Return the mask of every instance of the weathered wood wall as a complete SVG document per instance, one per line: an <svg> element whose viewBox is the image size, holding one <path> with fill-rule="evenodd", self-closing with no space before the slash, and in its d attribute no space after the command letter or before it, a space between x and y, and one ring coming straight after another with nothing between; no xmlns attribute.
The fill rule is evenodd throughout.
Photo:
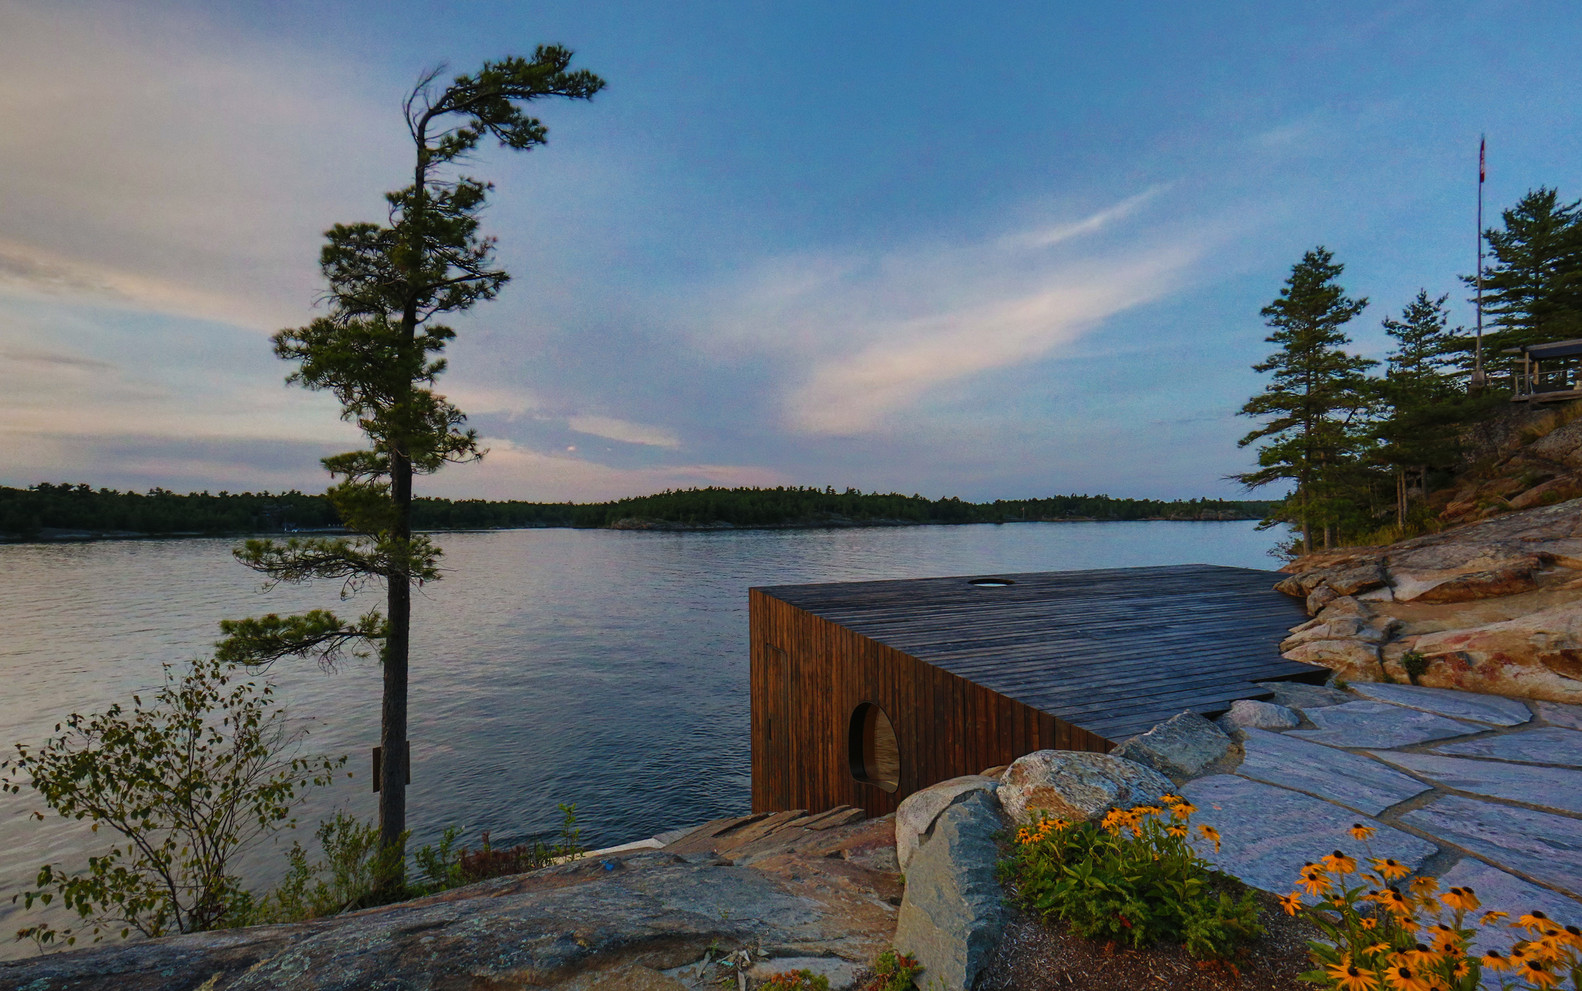
<svg viewBox="0 0 1582 991"><path fill-rule="evenodd" d="M1028 752L1048 748L1108 752L1113 746L1105 739L754 589L750 590L752 805L754 812L802 809L816 811L847 803L876 816L892 812L906 795L936 782L1008 762ZM850 768L849 730L852 713L863 701L877 704L892 721L900 751L899 787L892 793L855 778Z"/></svg>

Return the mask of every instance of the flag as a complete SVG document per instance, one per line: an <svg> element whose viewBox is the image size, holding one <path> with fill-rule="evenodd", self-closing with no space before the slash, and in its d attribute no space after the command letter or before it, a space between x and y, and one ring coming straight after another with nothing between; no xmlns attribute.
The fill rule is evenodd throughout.
<svg viewBox="0 0 1582 991"><path fill-rule="evenodd" d="M1479 179L1480 185L1486 180L1486 161L1485 157L1486 143L1486 139L1480 136L1479 171Z"/></svg>

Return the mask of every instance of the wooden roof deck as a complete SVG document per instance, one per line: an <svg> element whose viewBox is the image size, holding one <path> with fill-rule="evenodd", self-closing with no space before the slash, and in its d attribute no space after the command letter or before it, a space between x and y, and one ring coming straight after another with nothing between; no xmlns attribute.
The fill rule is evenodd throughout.
<svg viewBox="0 0 1582 991"><path fill-rule="evenodd" d="M1277 648L1290 627L1307 619L1301 603L1271 589L1281 574L1257 570L1203 565L1178 566L781 586L761 589L766 594L1110 740L1121 741L1187 709L1208 713L1223 711L1235 699L1270 697L1252 682L1289 679L1322 682L1328 670L1283 659ZM1010 580L1008 587L981 587L971 582L984 579Z"/></svg>

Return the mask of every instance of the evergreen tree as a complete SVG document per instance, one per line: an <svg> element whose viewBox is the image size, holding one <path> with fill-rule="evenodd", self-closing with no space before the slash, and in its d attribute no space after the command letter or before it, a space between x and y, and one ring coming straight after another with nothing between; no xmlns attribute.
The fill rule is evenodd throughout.
<svg viewBox="0 0 1582 991"><path fill-rule="evenodd" d="M509 57L436 89L437 69L418 83L403 106L416 153L412 185L388 194L389 223L338 224L327 232L320 265L328 284L329 314L304 327L284 330L273 337L276 355L298 365L287 381L333 393L370 443L368 448L323 459L333 479L328 498L354 537L248 541L237 557L273 582L339 578L351 590L372 581L386 589L386 612L371 611L352 622L322 610L283 618L275 615L223 623L219 657L264 664L285 656L315 656L330 664L344 651L365 652L376 645L383 665L379 823L381 848L399 846L405 830L406 729L412 583L439 579L437 546L412 532L413 476L483 456L462 412L431 388L446 365L440 355L454 331L432 320L440 314L462 311L497 295L509 275L493 267L493 238L480 237L478 216L491 184L453 172L486 135L519 152L546 142L546 126L523 112L523 104L550 96L589 100L604 82L585 70L569 71L572 52L557 46L540 46L532 59Z"/></svg>
<svg viewBox="0 0 1582 991"><path fill-rule="evenodd" d="M1266 421L1238 443L1244 447L1260 440L1257 470L1232 476L1251 489L1283 479L1293 482L1295 490L1269 522L1280 520L1298 525L1304 554L1313 550L1313 529L1321 526L1325 547L1333 546L1351 505L1345 494L1356 479L1360 449L1366 442L1363 417L1374 395L1365 371L1377 362L1349 354L1343 349L1350 341L1341 328L1365 308L1367 299L1350 299L1336 280L1344 269L1323 246L1308 251L1294 267L1278 298L1260 312L1273 333L1265 339L1280 348L1253 369L1273 376L1267 387L1243 406L1239 413Z"/></svg>
<svg viewBox="0 0 1582 991"><path fill-rule="evenodd" d="M1400 320L1386 316L1381 325L1395 343L1381 387L1383 411L1374 431L1380 443L1374 454L1378 462L1392 471L1396 484L1396 516L1399 527L1405 524L1409 473L1415 473L1425 492L1429 469L1451 467L1457 454L1459 428L1464 412L1465 391L1455 378L1466 352L1466 335L1458 328L1450 329L1445 305L1448 295L1431 298L1422 290L1403 310Z"/></svg>
<svg viewBox="0 0 1582 991"><path fill-rule="evenodd" d="M1502 211L1503 229L1489 228L1485 233L1492 259L1483 277L1483 308L1496 328L1485 336L1485 364L1497 367L1509 367L1510 357L1501 355L1502 350L1582 336L1582 201L1562 204L1555 189L1541 187L1525 195L1516 206ZM1461 277L1470 286L1476 286L1476 276Z"/></svg>

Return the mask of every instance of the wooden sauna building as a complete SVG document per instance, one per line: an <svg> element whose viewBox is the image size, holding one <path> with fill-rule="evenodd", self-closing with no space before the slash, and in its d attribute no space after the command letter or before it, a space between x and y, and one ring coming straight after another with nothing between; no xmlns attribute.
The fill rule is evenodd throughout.
<svg viewBox="0 0 1582 991"><path fill-rule="evenodd" d="M1307 615L1299 601L1271 590L1282 575L1252 569L1191 565L1181 566L782 586L750 589L752 802L753 812L857 806L874 816L892 811L907 794L942 780L1010 762L1026 752L1050 748L1101 752L1189 708L1213 717L1238 699L1270 697L1256 682L1291 679L1322 683L1328 670L1282 659L1277 644Z"/></svg>

